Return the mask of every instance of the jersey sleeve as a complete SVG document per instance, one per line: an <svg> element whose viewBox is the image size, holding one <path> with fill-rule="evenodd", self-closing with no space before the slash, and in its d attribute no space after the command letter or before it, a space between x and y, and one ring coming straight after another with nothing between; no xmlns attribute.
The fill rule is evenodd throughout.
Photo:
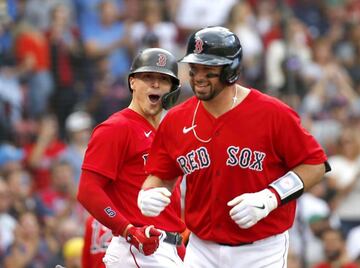
<svg viewBox="0 0 360 268"><path fill-rule="evenodd" d="M96 127L92 135L87 148L83 163L82 168L88 170L98 173L111 179L115 180L116 175L123 165L127 150L129 131L126 125L118 126L114 126L114 124L108 123L105 122Z"/></svg>
<svg viewBox="0 0 360 268"><path fill-rule="evenodd" d="M174 139L167 139L172 135L170 126L172 121L167 114L163 120L160 125L156 133L150 152L145 168L146 172L150 174L154 175L164 180L172 180L177 177L183 175L182 171L177 164L176 160L171 157L171 149L176 145L172 144Z"/></svg>
<svg viewBox="0 0 360 268"><path fill-rule="evenodd" d="M301 164L312 164L314 165L324 163L327 159L324 151L320 145L315 139L301 124L301 120L297 113L289 107L284 105L278 114L275 126L276 137L275 140L276 147L280 156L285 162L289 168L293 168Z"/></svg>

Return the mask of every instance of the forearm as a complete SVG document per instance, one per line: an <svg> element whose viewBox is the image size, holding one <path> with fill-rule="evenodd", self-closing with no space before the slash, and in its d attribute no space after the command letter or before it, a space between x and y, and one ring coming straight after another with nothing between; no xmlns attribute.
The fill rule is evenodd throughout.
<svg viewBox="0 0 360 268"><path fill-rule="evenodd" d="M87 171L83 171L80 181L79 189L77 197L79 201L95 218L105 226L112 230L114 235L123 235L128 227L130 223L117 209L111 200L108 196L103 189L108 182L107 178L93 172Z"/></svg>
<svg viewBox="0 0 360 268"><path fill-rule="evenodd" d="M298 198L304 191L309 189L321 180L325 172L325 164L313 165L305 165L303 164L296 167L271 183L270 183L268 187L258 192L252 193L246 193L236 197L228 202L228 206L232 207L229 213L231 218L237 223L240 228L248 229L264 218L273 210L280 206Z"/></svg>
<svg viewBox="0 0 360 268"><path fill-rule="evenodd" d="M293 169L294 172L300 177L304 184L304 191L307 191L315 185L321 181L325 173L325 166L322 162L322 164L314 165L303 164L298 166Z"/></svg>
<svg viewBox="0 0 360 268"><path fill-rule="evenodd" d="M171 193L177 181L177 177L172 180L163 180L158 177L153 175L149 175L142 185L142 189L152 188L159 187L166 187Z"/></svg>

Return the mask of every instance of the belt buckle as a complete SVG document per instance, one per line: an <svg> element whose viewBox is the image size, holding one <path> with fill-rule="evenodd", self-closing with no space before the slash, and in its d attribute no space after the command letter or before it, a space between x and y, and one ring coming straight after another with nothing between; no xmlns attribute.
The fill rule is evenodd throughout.
<svg viewBox="0 0 360 268"><path fill-rule="evenodd" d="M181 245L182 239L181 235L178 233L176 233L175 238L175 245Z"/></svg>
<svg viewBox="0 0 360 268"><path fill-rule="evenodd" d="M166 242L179 246L177 245L181 245L182 241L182 236L178 233L166 232L166 237L164 241L168 241Z"/></svg>

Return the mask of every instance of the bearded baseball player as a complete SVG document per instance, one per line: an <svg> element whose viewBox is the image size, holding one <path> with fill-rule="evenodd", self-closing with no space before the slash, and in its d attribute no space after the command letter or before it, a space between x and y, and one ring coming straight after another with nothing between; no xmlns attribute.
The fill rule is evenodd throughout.
<svg viewBox="0 0 360 268"><path fill-rule="evenodd" d="M297 198L306 190L320 181L326 171L330 169L324 151L311 135L301 126L299 117L292 109L283 103L252 88L247 88L234 83L238 80L242 53L242 48L238 37L227 29L222 27L208 27L195 32L188 41L187 54L181 61L189 64L190 83L195 96L170 110L161 123L152 146L146 168L150 174L138 196L138 205L144 215L155 218L170 204L177 176L186 175L185 217L187 226L191 232L184 261L185 267L258 268L262 267L281 268L286 267L286 263L289 241L287 230L293 225Z"/></svg>
<svg viewBox="0 0 360 268"><path fill-rule="evenodd" d="M179 184L177 182L174 190L169 198L169 206L159 215L151 218L143 216L137 206L137 196L147 175L144 168L155 133L160 121L163 109L167 109L175 103L179 95L179 81L177 77L178 67L174 56L164 49L152 48L140 52L134 59L128 78L129 87L132 93L132 100L128 108L116 113L96 127L89 142L82 167L82 172L78 194L78 199L89 212L100 222L112 231L113 237L107 249L103 260L107 268L146 267L182 267L183 263L179 255L184 254L184 247L179 233L184 232L185 226L180 217L180 193ZM168 194L159 188L159 193Z"/></svg>

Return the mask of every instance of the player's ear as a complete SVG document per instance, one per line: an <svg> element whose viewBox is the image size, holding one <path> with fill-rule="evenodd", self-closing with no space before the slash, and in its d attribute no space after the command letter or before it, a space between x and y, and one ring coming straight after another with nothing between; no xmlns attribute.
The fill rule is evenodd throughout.
<svg viewBox="0 0 360 268"><path fill-rule="evenodd" d="M135 78L132 76L130 76L129 79L129 83L130 91L133 91L134 90Z"/></svg>

